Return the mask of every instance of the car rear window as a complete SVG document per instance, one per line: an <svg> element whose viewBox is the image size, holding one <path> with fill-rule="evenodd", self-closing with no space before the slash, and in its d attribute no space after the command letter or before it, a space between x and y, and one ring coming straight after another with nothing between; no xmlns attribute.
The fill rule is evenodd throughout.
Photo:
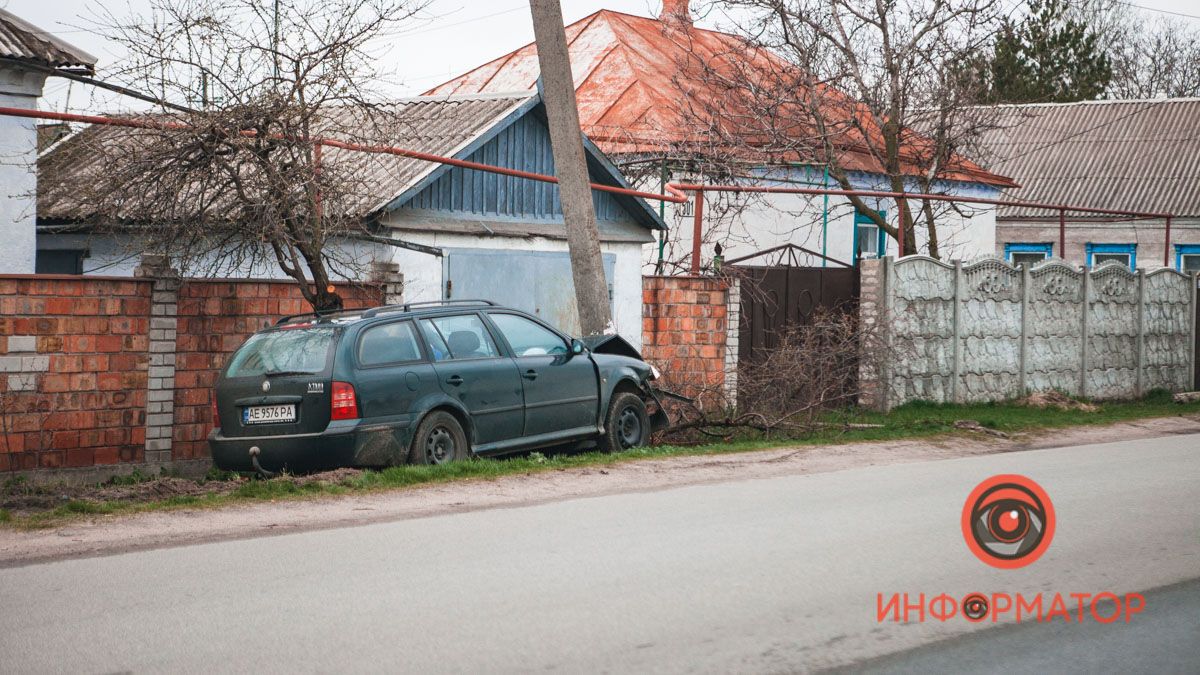
<svg viewBox="0 0 1200 675"><path fill-rule="evenodd" d="M316 326L264 332L254 335L236 352L228 368L227 377L243 377L280 374L314 374L323 372L326 368L337 329L331 326Z"/></svg>

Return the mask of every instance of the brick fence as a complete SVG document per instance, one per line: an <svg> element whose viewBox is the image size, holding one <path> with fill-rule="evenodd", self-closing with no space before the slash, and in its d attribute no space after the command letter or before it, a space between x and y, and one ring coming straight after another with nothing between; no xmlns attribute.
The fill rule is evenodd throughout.
<svg viewBox="0 0 1200 675"><path fill-rule="evenodd" d="M730 399L737 389L738 311L740 296L737 282L707 277L680 277L648 276L643 278L643 356L662 370L669 385L682 388L682 393L693 396L716 387L723 388Z"/></svg>
<svg viewBox="0 0 1200 675"><path fill-rule="evenodd" d="M137 278L45 276L0 276L0 472L74 468L126 468L141 464L157 467L207 458L206 437L210 429L209 390L225 360L249 335L282 315L300 313L309 308L294 283L282 281L178 279L162 268L142 267ZM382 286L340 286L347 307L374 306L384 300Z"/></svg>
<svg viewBox="0 0 1200 675"><path fill-rule="evenodd" d="M179 279L165 268L142 265L136 278L0 275L0 472L90 469L86 477L141 466L151 469L191 462L201 465L207 457L211 387L229 355L252 333L284 315L303 312L309 307L293 283L284 281ZM736 390L739 291L736 283L701 277L645 277L644 282L644 357L661 368L671 383L695 392L720 386L730 395ZM398 301L401 281L395 266L375 270L380 284L340 287L348 308Z"/></svg>

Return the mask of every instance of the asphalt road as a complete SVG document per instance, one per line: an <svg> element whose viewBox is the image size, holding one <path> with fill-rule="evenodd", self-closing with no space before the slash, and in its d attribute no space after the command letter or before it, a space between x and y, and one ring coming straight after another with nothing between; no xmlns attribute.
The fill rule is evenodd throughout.
<svg viewBox="0 0 1200 675"><path fill-rule="evenodd" d="M0 569L0 672L236 672L372 672L790 672L853 664L881 670L999 670L996 660L1020 652L1022 671L1119 670L1140 652L1159 655L1157 672L1196 670L1200 619L1195 583L1147 594L1147 607L1131 623L999 626L958 621L902 624L876 621L877 593L1085 593L1142 591L1195 580L1200 568L1200 435L715 484L570 501ZM1028 568L1001 571L984 565L967 550L958 522L966 495L981 480L997 473L1023 473L1043 485L1057 508L1058 529L1049 552Z"/></svg>

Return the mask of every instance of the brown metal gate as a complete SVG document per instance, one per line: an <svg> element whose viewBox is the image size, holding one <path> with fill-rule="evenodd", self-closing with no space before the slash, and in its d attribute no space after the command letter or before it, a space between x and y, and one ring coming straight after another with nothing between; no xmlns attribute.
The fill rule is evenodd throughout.
<svg viewBox="0 0 1200 675"><path fill-rule="evenodd" d="M810 324L814 315L822 310L856 311L859 295L859 270L854 268L777 267L739 267L742 286L741 295L739 337L739 361L745 365L755 360L755 354L778 346L780 337L791 328Z"/></svg>

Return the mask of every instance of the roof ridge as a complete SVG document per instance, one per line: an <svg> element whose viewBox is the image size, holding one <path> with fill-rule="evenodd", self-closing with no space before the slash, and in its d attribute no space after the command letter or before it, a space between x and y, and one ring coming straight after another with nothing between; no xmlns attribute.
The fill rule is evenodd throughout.
<svg viewBox="0 0 1200 675"><path fill-rule="evenodd" d="M1200 97L1176 97L1171 98L1121 99L1107 99L1064 102L1003 103L999 104L970 106L974 108L1028 108L1043 107L1047 108L1095 105L1143 104L1156 104L1191 103L1200 102Z"/></svg>

